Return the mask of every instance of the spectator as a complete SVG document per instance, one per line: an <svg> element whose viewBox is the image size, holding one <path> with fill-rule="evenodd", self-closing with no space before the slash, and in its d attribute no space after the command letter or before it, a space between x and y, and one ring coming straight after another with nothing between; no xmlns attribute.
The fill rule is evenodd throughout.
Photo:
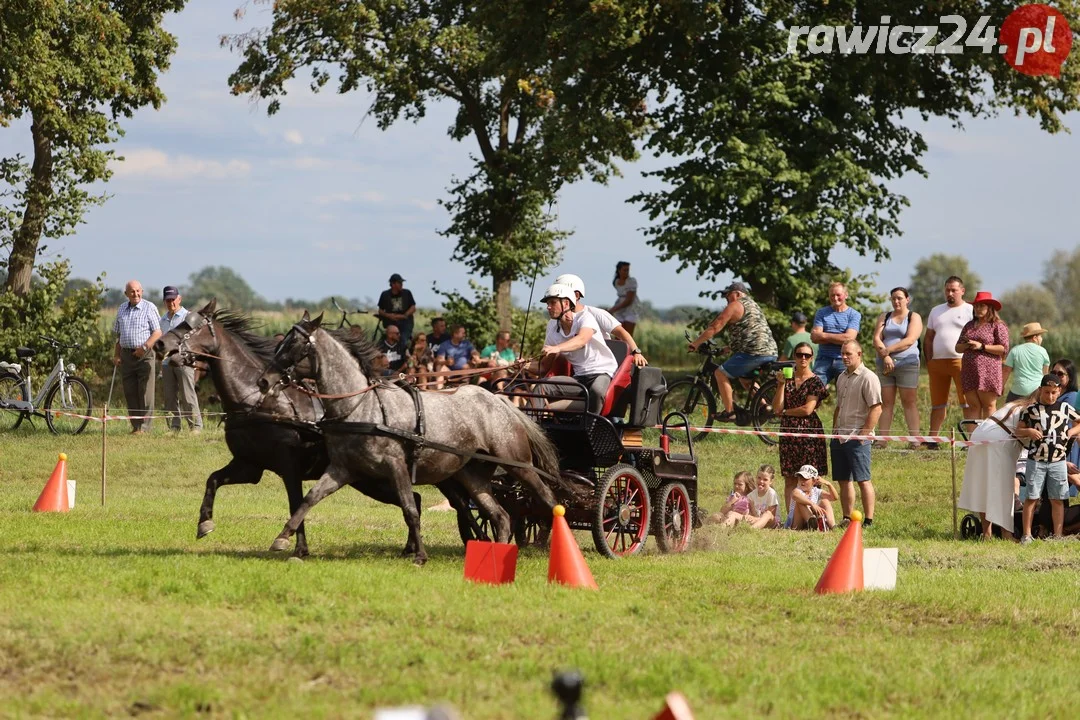
<svg viewBox="0 0 1080 720"><path fill-rule="evenodd" d="M752 528L759 529L778 526L779 522L778 506L779 502L776 492L771 486L775 473L773 466L765 464L759 467L756 478L756 488L749 495L749 517L744 519Z"/></svg>
<svg viewBox="0 0 1080 720"><path fill-rule="evenodd" d="M1042 378L1035 401L1022 410L1015 435L1022 440L1026 438L1030 441L1026 475L1027 495L1023 508L1023 533L1021 544L1032 543L1031 527L1035 509L1045 483L1050 501L1054 535L1057 539L1063 536L1064 503L1069 497L1066 457L1067 442L1080 432L1080 414L1073 408L1060 402L1061 382L1056 375L1048 374ZM1071 422L1072 428L1065 429Z"/></svg>
<svg viewBox="0 0 1080 720"><path fill-rule="evenodd" d="M466 339L466 331L463 325L458 324L452 327L450 339L441 344L436 351L436 361L437 369L442 370L446 369L457 370L467 369L473 361L476 351L471 342Z"/></svg>
<svg viewBox="0 0 1080 720"><path fill-rule="evenodd" d="M118 337L114 349L114 364L119 366L133 434L139 435L150 429L151 420L150 415L154 402L155 389L154 354L148 351L162 335L157 308L143 297L143 288L137 280L131 280L126 284L124 293L128 300L119 307L112 331Z"/></svg>
<svg viewBox="0 0 1080 720"><path fill-rule="evenodd" d="M840 349L846 370L837 377L836 386L837 396L833 419L833 434L871 436L882 412L881 386L877 376L862 364L862 347L855 341L848 341ZM830 445L834 479L838 480L843 514L842 526L850 523L850 515L854 502L854 482L859 484L864 516L863 527L872 527L875 507L875 492L871 479L870 440L852 439L844 441L834 437Z"/></svg>
<svg viewBox="0 0 1080 720"><path fill-rule="evenodd" d="M404 279L399 273L393 273L389 279L390 289L382 292L378 301L378 310L377 314L384 326L392 324L397 326L400 334L400 338L406 345L410 342L412 335L416 305L411 291L403 288Z"/></svg>
<svg viewBox="0 0 1080 720"><path fill-rule="evenodd" d="M887 443L886 437L891 430L897 393L899 393L909 434L918 434L920 426L917 392L919 381L920 356L918 342L923 330L922 316L909 310L910 294L906 288L898 287L890 291L890 300L894 310L882 314L877 321L873 337L873 344L877 352L876 365L882 393L882 414L878 434L883 437L875 445L883 448ZM918 447L918 443L912 443L912 448Z"/></svg>
<svg viewBox="0 0 1080 720"><path fill-rule="evenodd" d="M1016 466L1022 447L1015 434L1022 410L1031 402L1026 399L1004 405L991 416L991 421L979 424L970 437L976 444L968 448L958 507L980 514L984 538L992 538L992 524L1000 527L1004 536L1011 539L1014 526L1014 499L1016 495Z"/></svg>
<svg viewBox="0 0 1080 720"><path fill-rule="evenodd" d="M450 339L445 319L441 317L436 317L431 321L432 331L426 336L428 346L434 350L438 348L443 343Z"/></svg>
<svg viewBox="0 0 1080 720"><path fill-rule="evenodd" d="M511 340L510 331L502 330L496 334L495 343L484 347L479 354L479 367L490 367L494 371L486 376L488 386L506 378L508 374L506 368L517 360L518 356L510 346Z"/></svg>
<svg viewBox="0 0 1080 720"><path fill-rule="evenodd" d="M165 407L169 416L167 423L171 430L179 432L182 426L182 419L186 419L192 432L196 434L201 432L203 426L196 389L195 368L165 357L162 361L162 376ZM163 290L163 298L166 308L166 313L160 317L159 324L162 334L166 333L183 322L188 313L187 309L182 306L182 297L175 286L166 286Z"/></svg>
<svg viewBox="0 0 1080 720"><path fill-rule="evenodd" d="M792 357L795 346L800 343L807 343L811 345L812 351L815 357L819 349L816 344L812 343L810 332L806 330L808 320L806 315L801 311L797 311L791 314L790 324L792 333L786 340L782 351L779 357L779 361L789 361Z"/></svg>
<svg viewBox="0 0 1080 720"><path fill-rule="evenodd" d="M1055 362L1050 372L1061 379L1062 389L1061 402L1068 404L1079 410L1078 403L1078 390L1076 368L1073 362L1066 358L1061 358ZM1075 442L1070 445L1068 461L1076 465L1080 465L1080 442ZM1075 497L1077 493L1075 483L1070 491L1070 495Z"/></svg>
<svg viewBox="0 0 1080 720"><path fill-rule="evenodd" d="M617 303L608 310L619 322L624 328L628 334L632 336L638 320L640 304L637 297L638 285L636 279L630 277L630 262L621 261L617 263L613 283L617 293Z"/></svg>
<svg viewBox="0 0 1080 720"><path fill-rule="evenodd" d="M733 353L714 373L717 385L725 411L716 415L716 420L722 422L734 422L736 418L731 380L737 378L745 388L750 385L749 376L761 365L776 360L777 354L776 344L763 314L756 302L749 296L746 286L740 282L734 282L721 291L728 303L726 307L695 340L688 345L689 351L694 352L703 343L730 325L729 344Z"/></svg>
<svg viewBox="0 0 1080 720"><path fill-rule="evenodd" d="M827 388L811 369L813 354L810 342L799 342L793 350L795 366L792 378L786 379L781 371L776 374L777 389L773 399L773 408L780 408L780 432L824 434L823 425L816 411L828 393ZM779 452L781 473L785 481L784 498L785 508L790 508L792 493L798 483L797 473L800 468L809 465L821 469L821 473L828 474L826 438L780 436L779 441ZM793 519L790 512L785 523L790 527Z"/></svg>
<svg viewBox="0 0 1080 720"><path fill-rule="evenodd" d="M975 418L985 419L995 412L997 399L1002 395L1002 359L1009 349L1009 328L997 317L1002 305L987 292L980 291L972 302L974 319L965 325L955 346L956 351L962 353L961 370L961 384L971 413Z"/></svg>
<svg viewBox="0 0 1080 720"><path fill-rule="evenodd" d="M388 375L398 373L405 364L408 358L408 354L399 328L394 323L386 326L385 336L378 350L386 357L386 370L384 374Z"/></svg>
<svg viewBox="0 0 1080 720"><path fill-rule="evenodd" d="M836 489L826 480L822 478L812 465L805 465L797 471L798 484L793 492L788 512L792 520L790 527L795 530L818 529L820 520L824 522L825 530L831 530L835 525L835 517L832 503L839 499Z"/></svg>
<svg viewBox="0 0 1080 720"><path fill-rule="evenodd" d="M1021 334L1024 342L1010 349L1003 364L1002 373L1003 386L1012 375L1013 381L1005 401L1009 402L1029 396L1038 389L1041 378L1049 372L1049 355L1042 346L1043 336L1047 331L1037 322L1024 324Z"/></svg>
<svg viewBox="0 0 1080 720"><path fill-rule="evenodd" d="M964 301L965 288L962 279L951 275L944 284L945 303L935 306L928 315L924 346L929 381L931 405L930 435L938 435L946 417L948 405L950 384L955 385L958 402L966 419L973 419L972 409L967 404L961 382L962 353L956 350L956 344L964 327L973 317L973 307ZM923 445L931 449L937 449L937 442L928 442Z"/></svg>
<svg viewBox="0 0 1080 720"><path fill-rule="evenodd" d="M576 299L575 313L586 312L591 313L601 330L604 339L615 339L626 343L628 350L633 357L636 366L641 367L648 365L647 360L631 335L612 314L603 309L586 305L582 302L585 291L584 283L578 275L564 274L556 278L555 283L568 286L574 291Z"/></svg>
<svg viewBox="0 0 1080 720"><path fill-rule="evenodd" d="M415 336L406 361L406 372L413 376L417 385L422 387L433 381L431 374L434 370L435 358L431 347L428 343L427 336L420 333ZM441 388L442 384L440 380L434 380L435 389Z"/></svg>
<svg viewBox="0 0 1080 720"><path fill-rule="evenodd" d="M813 371L826 386L846 369L841 356L841 348L845 342L856 340L861 324L861 313L847 305L848 295L845 285L839 282L833 282L829 287L829 306L819 309L815 314L811 336L811 340L819 345Z"/></svg>
<svg viewBox="0 0 1080 720"><path fill-rule="evenodd" d="M742 520L746 519L750 514L750 502L749 497L752 477L749 471L740 471L734 476L732 491L718 513L710 519L726 527L732 527Z"/></svg>

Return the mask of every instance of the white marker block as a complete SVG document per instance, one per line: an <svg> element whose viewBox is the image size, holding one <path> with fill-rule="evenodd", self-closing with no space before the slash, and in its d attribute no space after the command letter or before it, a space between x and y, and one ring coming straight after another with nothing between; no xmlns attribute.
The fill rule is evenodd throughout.
<svg viewBox="0 0 1080 720"><path fill-rule="evenodd" d="M76 481L68 479L67 483L68 497L68 502L69 510L73 508L75 504L76 486Z"/></svg>
<svg viewBox="0 0 1080 720"><path fill-rule="evenodd" d="M863 559L864 590L895 590L897 576L898 548L865 548Z"/></svg>

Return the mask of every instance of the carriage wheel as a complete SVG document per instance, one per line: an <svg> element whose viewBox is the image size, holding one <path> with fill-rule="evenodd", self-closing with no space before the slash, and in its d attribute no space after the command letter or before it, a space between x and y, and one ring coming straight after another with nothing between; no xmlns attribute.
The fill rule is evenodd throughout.
<svg viewBox="0 0 1080 720"><path fill-rule="evenodd" d="M535 518L527 516L513 517L512 527L514 542L521 548L533 546L546 547L550 536L550 524L545 524Z"/></svg>
<svg viewBox="0 0 1080 720"><path fill-rule="evenodd" d="M597 504L592 530L594 542L598 552L609 558L626 557L637 553L644 549L650 527L651 508L647 486L641 475L634 467L624 464L617 464L609 469L599 481L596 499Z"/></svg>
<svg viewBox="0 0 1080 720"><path fill-rule="evenodd" d="M962 519L960 525L960 532L961 538L965 540L974 539L982 534L982 523L978 516L974 514L967 514Z"/></svg>
<svg viewBox="0 0 1080 720"><path fill-rule="evenodd" d="M691 503L687 490L683 484L675 482L663 485L654 507L656 528L654 532L658 546L663 553L684 552L689 546L692 532L693 520Z"/></svg>
<svg viewBox="0 0 1080 720"><path fill-rule="evenodd" d="M457 523L460 537L464 544L471 540L491 542L492 531L490 519L486 517L474 503L470 500L466 511L457 511Z"/></svg>

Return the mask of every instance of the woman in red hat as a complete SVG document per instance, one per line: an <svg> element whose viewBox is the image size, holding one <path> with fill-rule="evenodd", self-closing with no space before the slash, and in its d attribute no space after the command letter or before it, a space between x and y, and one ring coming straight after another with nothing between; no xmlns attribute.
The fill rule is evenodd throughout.
<svg viewBox="0 0 1080 720"><path fill-rule="evenodd" d="M964 326L955 349L962 353L961 374L961 385L971 413L981 419L989 417L996 409L996 403L1003 390L1002 360L1009 350L1009 329L997 316L1002 304L991 296L991 292L979 291L972 303L974 318Z"/></svg>

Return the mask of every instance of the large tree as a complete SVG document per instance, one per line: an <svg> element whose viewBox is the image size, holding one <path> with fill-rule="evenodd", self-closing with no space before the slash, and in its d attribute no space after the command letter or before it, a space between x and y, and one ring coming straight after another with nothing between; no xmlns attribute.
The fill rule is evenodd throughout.
<svg viewBox="0 0 1080 720"><path fill-rule="evenodd" d="M315 91L326 86L334 73L338 93L364 88L374 95L370 110L384 129L400 119L419 120L433 101L454 102L458 113L448 132L454 140L473 139L476 152L471 174L453 180L445 204L452 221L444 233L458 239L454 257L491 280L499 324L509 328L511 316L511 283L557 261L561 233L551 228L547 211L562 186L585 176L603 182L616 170L615 161L636 158L635 140L643 130L645 88L643 75L624 71L627 50L639 41L646 16L659 10L642 1L510 2L503 0L276 0L271 27L225 40L245 56L230 82L234 91L272 99L267 110L274 114L290 80L302 69L309 69Z"/></svg>
<svg viewBox="0 0 1080 720"><path fill-rule="evenodd" d="M1056 250L1044 266L1044 285L1056 300L1063 320L1075 324L1080 323L1080 247L1070 250Z"/></svg>
<svg viewBox="0 0 1080 720"><path fill-rule="evenodd" d="M92 183L109 179L108 162L114 153L104 148L122 133L117 120L148 104L158 108L165 98L157 84L158 73L166 68L177 43L160 25L165 14L181 10L187 0L14 0L0 3L0 126L28 117L34 157L29 162L21 155L0 160L0 247L8 248L6 289L27 296L41 237L57 238L74 232L88 206L104 200L85 189Z"/></svg>
<svg viewBox="0 0 1080 720"><path fill-rule="evenodd" d="M744 0L666 0L663 21L643 45L642 59L656 67L657 89L670 91L656 118L660 128L648 141L653 151L676 158L671 165L655 174L666 186L636 197L655 222L648 232L662 259L673 259L711 280L730 273L749 281L758 299L776 307L805 307L820 289L812 286L821 276L838 272L831 258L835 248L845 248L880 261L888 257L885 239L899 234L898 217L907 200L889 188L889 182L909 172L926 174L921 162L928 143L910 121L938 115L958 125L964 117L985 117L1005 108L1035 117L1046 131L1060 131L1062 114L1079 107L1080 63L1067 61L1060 77L1028 77L1009 66L1000 54L961 44L961 54L808 53L805 33L789 53L789 27L825 25L835 26L876 25L887 15L893 25L939 25L938 15L955 12L972 23L981 15L990 15L989 27L999 27L1012 6L989 0L958 0L949 4L878 0L779 0L767 3ZM1078 27L1076 0L1054 4ZM953 29L942 23L938 42Z"/></svg>

